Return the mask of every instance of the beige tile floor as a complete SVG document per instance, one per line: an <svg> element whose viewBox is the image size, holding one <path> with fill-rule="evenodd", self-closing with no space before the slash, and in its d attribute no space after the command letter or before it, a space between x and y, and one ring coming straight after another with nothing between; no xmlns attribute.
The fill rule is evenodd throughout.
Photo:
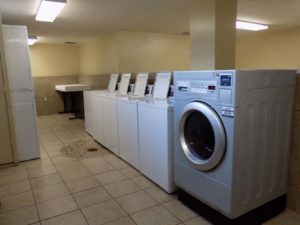
<svg viewBox="0 0 300 225"><path fill-rule="evenodd" d="M0 169L0 197L2 204L0 208L0 225L25 225L29 224L40 225L97 225L101 224L114 225L173 225L177 224L194 225L206 225L211 224L183 205L176 199L176 195L169 195L126 163L107 151L102 158L78 159L73 159L62 156L59 151L61 147L74 141L91 138L84 132L84 120L78 120L69 121L66 115L40 116L38 120L42 155L41 159L21 163L17 166L4 169ZM300 215L287 209L284 213L270 221L265 225L300 225Z"/></svg>

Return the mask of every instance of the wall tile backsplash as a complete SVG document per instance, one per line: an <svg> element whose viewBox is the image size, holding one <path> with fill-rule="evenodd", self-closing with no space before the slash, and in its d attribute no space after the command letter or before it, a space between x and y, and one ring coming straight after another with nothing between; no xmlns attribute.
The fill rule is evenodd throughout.
<svg viewBox="0 0 300 225"><path fill-rule="evenodd" d="M45 115L55 114L59 112L63 111L64 107L63 106L63 97L57 91L56 93L55 86L57 84L74 84L78 83L78 76L74 75L75 76L67 76L45 77L33 77L34 88L36 104L37 114L38 116Z"/></svg>

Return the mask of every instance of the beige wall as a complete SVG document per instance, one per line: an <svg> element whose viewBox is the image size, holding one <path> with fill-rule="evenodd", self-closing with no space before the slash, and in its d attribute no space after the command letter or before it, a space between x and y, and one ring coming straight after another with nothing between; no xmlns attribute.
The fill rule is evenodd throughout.
<svg viewBox="0 0 300 225"><path fill-rule="evenodd" d="M300 28L295 28L291 29L274 31L256 32L252 32L248 34L243 34L238 36L237 40L236 49L236 67L244 69L296 69L300 68Z"/></svg>
<svg viewBox="0 0 300 225"><path fill-rule="evenodd" d="M96 40L80 44L79 53L80 51L80 75L88 75L105 74L117 72L140 72L144 71L148 72L153 71L180 70L189 68L189 41L188 37L175 35L158 34L154 33L132 32L117 32L113 33L107 34Z"/></svg>
<svg viewBox="0 0 300 225"><path fill-rule="evenodd" d="M115 35L112 33L106 34L102 36L95 40L79 44L80 62L80 75L93 75L111 73L118 72L118 58L116 48Z"/></svg>
<svg viewBox="0 0 300 225"><path fill-rule="evenodd" d="M117 46L119 61L119 72L140 72L161 71L184 70L189 69L190 56L189 45L189 38L185 36L161 34L136 32L117 32Z"/></svg>
<svg viewBox="0 0 300 225"><path fill-rule="evenodd" d="M30 47L30 52L32 69L32 73L33 77L39 77L58 76L79 75L79 49L77 45L57 44L37 44Z"/></svg>

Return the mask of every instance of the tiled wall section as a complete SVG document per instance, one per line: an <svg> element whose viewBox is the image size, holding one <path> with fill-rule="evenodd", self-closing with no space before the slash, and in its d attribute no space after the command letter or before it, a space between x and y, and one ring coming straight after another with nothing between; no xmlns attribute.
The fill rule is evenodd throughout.
<svg viewBox="0 0 300 225"><path fill-rule="evenodd" d="M37 77L33 77L36 104L37 114L39 116L44 115L55 114L59 112L63 111L63 100L62 95L55 91L55 85L58 84L71 84L78 83L78 77L79 76L76 75L72 76L67 76Z"/></svg>
<svg viewBox="0 0 300 225"><path fill-rule="evenodd" d="M105 74L103 75L77 76L78 75L70 76L54 76L48 77L33 77L35 96L37 112L38 116L45 115L55 114L59 112L63 111L63 100L62 95L55 91L55 84L72 84L79 83L91 85L93 90L100 89L107 89L108 84L110 75Z"/></svg>
<svg viewBox="0 0 300 225"><path fill-rule="evenodd" d="M298 75L297 78L297 82L295 94L294 110L293 127L292 144L290 161L289 178L288 202L288 207L300 213L300 75Z"/></svg>
<svg viewBox="0 0 300 225"><path fill-rule="evenodd" d="M91 87L93 90L106 89L109 81L110 75L106 74L102 74L104 75L91 75L79 76L78 79L79 83L84 84L91 85Z"/></svg>

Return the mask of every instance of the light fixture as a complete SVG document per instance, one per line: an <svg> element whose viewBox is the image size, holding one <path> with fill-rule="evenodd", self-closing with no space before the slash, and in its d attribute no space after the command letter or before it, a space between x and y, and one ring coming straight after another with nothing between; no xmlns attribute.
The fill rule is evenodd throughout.
<svg viewBox="0 0 300 225"><path fill-rule="evenodd" d="M34 45L35 43L36 41L37 43L38 37L36 36L29 36L28 39L28 45Z"/></svg>
<svg viewBox="0 0 300 225"><path fill-rule="evenodd" d="M236 21L236 27L237 29L241 29L255 31L264 30L268 29L268 26L266 25L256 23L241 21Z"/></svg>
<svg viewBox="0 0 300 225"><path fill-rule="evenodd" d="M54 21L58 15L62 10L66 3L66 0L42 0L39 7L37 14L35 19L38 21L50 22L54 22Z"/></svg>

